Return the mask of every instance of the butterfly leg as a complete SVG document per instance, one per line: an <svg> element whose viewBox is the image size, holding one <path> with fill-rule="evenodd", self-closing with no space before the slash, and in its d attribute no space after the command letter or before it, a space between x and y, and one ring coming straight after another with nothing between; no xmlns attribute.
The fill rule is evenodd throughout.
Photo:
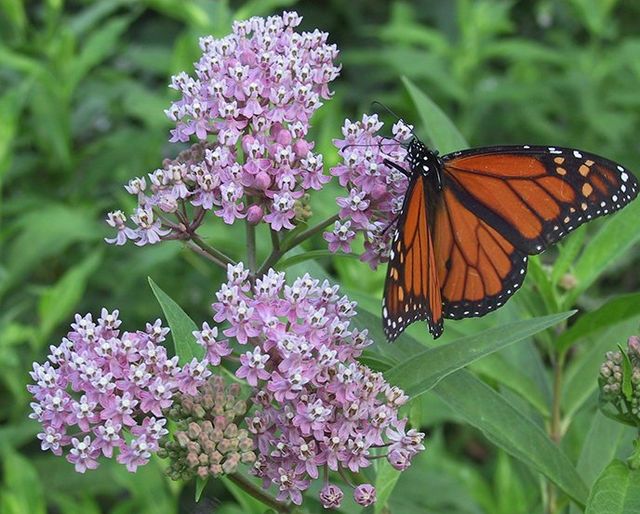
<svg viewBox="0 0 640 514"><path fill-rule="evenodd" d="M389 223L384 229L381 234L383 237L388 232L391 227L395 226L400 216L400 214L397 214Z"/></svg>
<svg viewBox="0 0 640 514"><path fill-rule="evenodd" d="M394 169L398 171L407 177L410 178L410 172L402 167L396 163L388 159L384 159L383 162L387 167Z"/></svg>

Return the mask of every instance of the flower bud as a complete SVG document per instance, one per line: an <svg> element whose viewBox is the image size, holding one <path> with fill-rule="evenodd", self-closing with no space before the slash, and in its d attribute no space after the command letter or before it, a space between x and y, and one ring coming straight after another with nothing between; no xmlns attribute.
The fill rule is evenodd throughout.
<svg viewBox="0 0 640 514"><path fill-rule="evenodd" d="M254 180L254 187L261 190L267 190L271 184L271 176L266 172L262 171L257 173Z"/></svg>
<svg viewBox="0 0 640 514"><path fill-rule="evenodd" d="M326 484L322 489L320 493L320 499L322 506L326 509L335 509L340 508L344 495L343 491L337 486L333 484Z"/></svg>
<svg viewBox="0 0 640 514"><path fill-rule="evenodd" d="M253 225L256 225L261 222L265 212L261 209L263 208L258 205L252 205L247 211L247 221ZM256 181L257 183L257 178Z"/></svg>
<svg viewBox="0 0 640 514"><path fill-rule="evenodd" d="M369 484L361 484L355 488L354 493L354 499L356 503L362 506L366 507L371 505L376 502L376 491L373 485Z"/></svg>
<svg viewBox="0 0 640 514"><path fill-rule="evenodd" d="M393 468L399 471L403 471L409 467L411 463L411 457L410 453L406 450L402 449L396 449L391 451L387 457L389 462Z"/></svg>

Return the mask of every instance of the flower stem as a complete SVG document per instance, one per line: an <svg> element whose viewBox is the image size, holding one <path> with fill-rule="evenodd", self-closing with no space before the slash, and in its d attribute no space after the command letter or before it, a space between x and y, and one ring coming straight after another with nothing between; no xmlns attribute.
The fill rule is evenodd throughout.
<svg viewBox="0 0 640 514"><path fill-rule="evenodd" d="M339 218L339 214L335 214L303 232L297 236L289 243L284 251L288 251L313 236L320 232L329 225L335 223Z"/></svg>
<svg viewBox="0 0 640 514"><path fill-rule="evenodd" d="M251 274L256 270L256 241L255 226L247 220L245 221L246 227L246 234L247 256L247 265Z"/></svg>
<svg viewBox="0 0 640 514"><path fill-rule="evenodd" d="M292 508L287 504L277 500L263 490L259 488L246 478L238 473L234 473L226 476L236 485L252 496L275 510L279 513L285 514L289 514L293 512Z"/></svg>
<svg viewBox="0 0 640 514"><path fill-rule="evenodd" d="M186 242L187 246L201 255L211 260L225 269L228 264L236 265L234 261L222 252L207 244L198 236L195 233L191 235L190 240Z"/></svg>
<svg viewBox="0 0 640 514"><path fill-rule="evenodd" d="M226 270L226 266L224 262L215 256L198 246L194 241L190 240L184 241L186 246L199 255L207 259L222 268Z"/></svg>
<svg viewBox="0 0 640 514"><path fill-rule="evenodd" d="M301 233L295 237L285 246L281 246L279 240L274 238L272 233L273 249L271 253L258 270L255 276L260 276L267 272L269 268L273 266L283 255L306 240L320 232L325 228L339 219L339 214L335 214ZM274 242L277 241L277 246Z"/></svg>

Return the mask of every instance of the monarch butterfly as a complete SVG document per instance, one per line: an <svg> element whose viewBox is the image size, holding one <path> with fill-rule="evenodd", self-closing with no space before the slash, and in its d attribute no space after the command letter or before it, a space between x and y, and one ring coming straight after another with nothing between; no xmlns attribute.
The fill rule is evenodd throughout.
<svg viewBox="0 0 640 514"><path fill-rule="evenodd" d="M383 298L383 328L389 341L394 341L412 322L426 319L430 334L436 339L443 333L443 318L457 319L482 316L502 306L522 284L526 271L528 255L538 254L586 221L619 210L636 197L638 190L637 180L631 172L615 162L580 150L541 146L500 146L469 149L440 156L414 136L407 148L408 170L386 158L383 163L407 175L409 183L392 241Z"/></svg>

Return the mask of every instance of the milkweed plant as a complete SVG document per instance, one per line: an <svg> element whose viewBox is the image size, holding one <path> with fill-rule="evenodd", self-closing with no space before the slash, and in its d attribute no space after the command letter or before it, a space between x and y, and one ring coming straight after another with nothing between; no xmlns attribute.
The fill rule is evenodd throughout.
<svg viewBox="0 0 640 514"><path fill-rule="evenodd" d="M359 307L333 283L310 273L292 277L277 269L285 254L320 233L331 252L351 253L355 241L365 241L361 259L373 268L387 260L394 219L401 208L408 181L404 175L383 165L383 157L402 162L406 153L402 144L412 136L412 127L398 121L384 138L383 124L374 113L356 121L344 120L341 137L333 140L342 160L327 172L309 132L315 111L332 97L331 84L339 76L338 50L324 31L298 31L301 18L294 11L234 23L231 35L200 38L201 55L192 74L181 72L170 79L177 98L164 112L174 124L169 141L176 147L175 156L145 176L132 178L125 187L137 204L130 214L115 209L105 220L114 232L105 242L115 245L154 245L176 239L226 273L226 281L210 292L212 313L192 335L191 347L201 350L188 358L165 346L169 330L159 319L126 331L118 310L76 316L66 337L51 347L47 362L32 364L32 418L40 422L40 447L66 459L80 474L96 469L104 459L114 459L132 473L156 456L166 460L166 471L173 480L206 480L224 476L277 512L290 512L312 493L326 510L339 508L348 494L360 507L376 504L377 491L368 469L381 460L402 473L425 448L425 434L408 422L406 393L360 359L365 348L382 344L353 323ZM601 371L602 398L627 422L639 424L640 345L633 338L627 352L609 353ZM219 230L238 222L246 227L246 252L240 257L210 245L199 231L203 223L219 218ZM342 189L334 215L309 227L311 195L333 179ZM271 252L261 264L256 259L256 228L265 224L271 236Z"/></svg>
<svg viewBox="0 0 640 514"><path fill-rule="evenodd" d="M414 456L425 449L424 434L412 427L399 411L409 397L357 359L373 342L367 332L351 325L358 308L336 285L307 274L293 278L274 268L285 253L331 225L325 236L332 251L349 252L356 230L368 233L370 244L366 259L378 262L385 246L380 236L382 220L397 207L397 196L406 182L394 182L372 150L349 154L348 162L331 170L343 186L349 184L348 196L338 199L339 214L300 232L310 214L309 195L331 181L308 133L314 112L331 97L330 83L339 75L338 51L323 31L301 32L296 29L302 18L293 12L234 23L232 34L223 38L201 37L201 53L193 76L179 72L169 84L180 96L165 112L175 124L169 142L192 145L145 176L133 178L125 187L138 204L129 218L121 211L109 212L106 221L115 233L106 243L148 245L176 239L226 271L227 279L213 294L212 315L192 336L204 355L183 364L162 345L169 331L159 319L134 332L121 330L120 312L103 310L95 320L92 314L78 315L61 344L51 347L47 362L32 366L33 418L42 423L41 448L64 457L81 473L98 468L101 458L114 458L133 473L155 454L168 460L168 473L174 480L227 476L275 509L303 502L303 493L317 481L320 501L325 508L339 508L347 491L360 506L376 503L376 488L359 473L380 458L401 472L409 467ZM239 261L208 245L197 230L210 217L218 217L226 224L245 223L248 237L245 257ZM376 116L364 116L362 122L344 124L345 142L374 138L381 125ZM255 226L268 224L274 249L262 265L256 266ZM230 366L237 381L226 383L222 364ZM406 139L410 132L400 123L393 132ZM246 476L259 477L262 490Z"/></svg>

